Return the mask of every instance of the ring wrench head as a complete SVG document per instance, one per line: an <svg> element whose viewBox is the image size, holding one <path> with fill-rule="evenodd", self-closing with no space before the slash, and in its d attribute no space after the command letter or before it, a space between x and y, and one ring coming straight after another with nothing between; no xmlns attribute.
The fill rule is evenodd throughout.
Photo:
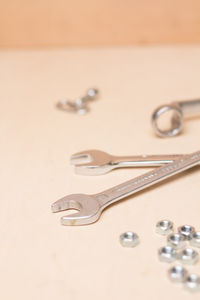
<svg viewBox="0 0 200 300"><path fill-rule="evenodd" d="M177 103L176 102L172 103L173 104L158 107L153 113L152 118L152 125L155 132L158 136L163 137L170 137L178 135L182 130L183 128L183 124L184 120L183 117L183 113L181 109ZM158 121L162 115L163 115L167 112L171 112L169 111L173 112L171 119L171 128L166 130L162 130L159 126Z"/></svg>

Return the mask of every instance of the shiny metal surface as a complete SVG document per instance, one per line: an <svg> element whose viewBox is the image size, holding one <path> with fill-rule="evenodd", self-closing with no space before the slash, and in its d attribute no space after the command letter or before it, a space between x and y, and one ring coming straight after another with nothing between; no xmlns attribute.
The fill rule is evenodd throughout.
<svg viewBox="0 0 200 300"><path fill-rule="evenodd" d="M189 264L192 265L197 263L199 259L199 255L197 251L193 249L189 248L187 248L183 250L179 253L177 257L179 261L185 264Z"/></svg>
<svg viewBox="0 0 200 300"><path fill-rule="evenodd" d="M168 270L168 274L169 278L172 282L178 283L181 282L185 282L186 279L188 275L188 271L182 266L180 265L176 265L174 266Z"/></svg>
<svg viewBox="0 0 200 300"><path fill-rule="evenodd" d="M183 130L184 118L189 116L199 115L200 117L200 99L196 99L198 100L185 101L173 102L171 104L158 107L153 113L151 119L153 128L155 133L160 137L172 137L177 135ZM172 117L170 117L170 129L164 130L162 130L159 126L158 122L161 116L162 116L168 112L172 112Z"/></svg>
<svg viewBox="0 0 200 300"><path fill-rule="evenodd" d="M172 233L173 233L174 227L174 225L172 221L168 220L162 220L158 222L157 221L156 228L156 233L160 234L161 235L168 235Z"/></svg>
<svg viewBox="0 0 200 300"><path fill-rule="evenodd" d="M71 164L73 164L75 168L75 173L81 175L101 175L106 173L112 170L117 168L130 167L155 167L164 165L170 163L183 156L184 155L152 155L130 156L114 156L102 151L93 149L95 150L86 150L75 154L71 156L70 160Z"/></svg>
<svg viewBox="0 0 200 300"><path fill-rule="evenodd" d="M191 237L190 242L190 244L191 246L200 248L200 231L196 231L198 232L194 232Z"/></svg>
<svg viewBox="0 0 200 300"><path fill-rule="evenodd" d="M178 232L185 237L186 240L190 240L192 238L192 234L195 232L195 228L193 226L189 225L183 225L179 227L178 228Z"/></svg>
<svg viewBox="0 0 200 300"><path fill-rule="evenodd" d="M67 112L71 112L76 113L82 115L88 112L89 110L89 108L88 103L92 100L97 99L99 93L98 89L94 88L90 88L87 92L85 96L77 98L76 99L72 101L73 100L64 99L59 101L56 106L59 109Z"/></svg>
<svg viewBox="0 0 200 300"><path fill-rule="evenodd" d="M184 287L188 290L192 292L200 292L200 276L199 276L196 274L190 274L186 279L185 284L184 282Z"/></svg>
<svg viewBox="0 0 200 300"><path fill-rule="evenodd" d="M139 237L136 233L129 231L127 231L120 235L120 242L123 247L134 247L138 245L139 243Z"/></svg>
<svg viewBox="0 0 200 300"><path fill-rule="evenodd" d="M52 204L52 212L58 212L70 209L74 209L78 211L76 213L61 217L61 223L64 225L86 225L94 222L98 220L103 210L110 205L118 201L136 193L168 178L180 173L184 171L200 164L200 151L198 151L189 155L186 155L172 163L162 167L153 170L126 182L116 186L97 194L92 195L80 194L75 194L69 195L64 197Z"/></svg>
<svg viewBox="0 0 200 300"><path fill-rule="evenodd" d="M165 247L161 247L158 251L158 256L160 261L170 263L175 261L177 257L177 253L175 249L173 247L169 246L163 246Z"/></svg>
<svg viewBox="0 0 200 300"><path fill-rule="evenodd" d="M167 241L168 245L169 245L176 249L181 249L185 247L186 246L185 237L182 235L178 233L174 233L170 234L167 238Z"/></svg>

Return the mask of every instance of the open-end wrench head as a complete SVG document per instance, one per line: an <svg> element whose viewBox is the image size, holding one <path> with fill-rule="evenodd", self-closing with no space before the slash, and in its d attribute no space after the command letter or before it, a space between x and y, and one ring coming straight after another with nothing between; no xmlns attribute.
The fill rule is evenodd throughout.
<svg viewBox="0 0 200 300"><path fill-rule="evenodd" d="M97 221L100 216L101 212L101 208L99 203L95 197L93 196L82 194L73 194L64 197L53 203L51 207L52 208L52 212L58 212L68 210L77 210L77 213L75 213L65 216L61 217L61 224L64 225L86 225L94 222Z"/></svg>
<svg viewBox="0 0 200 300"><path fill-rule="evenodd" d="M75 172L76 174L87 175L99 175L104 174L113 169L112 156L109 154L105 152L98 150L87 150L75 154L71 156L71 162L75 167Z"/></svg>

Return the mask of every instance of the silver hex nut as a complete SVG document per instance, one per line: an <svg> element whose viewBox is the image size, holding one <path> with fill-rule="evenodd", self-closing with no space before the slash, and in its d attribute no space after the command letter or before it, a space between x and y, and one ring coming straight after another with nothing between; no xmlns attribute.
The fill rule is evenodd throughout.
<svg viewBox="0 0 200 300"><path fill-rule="evenodd" d="M168 274L169 278L172 282L184 282L186 279L188 275L188 271L182 266L180 265L176 265L174 266L168 270Z"/></svg>
<svg viewBox="0 0 200 300"><path fill-rule="evenodd" d="M173 229L174 225L173 222L169 220L159 220L161 221L157 222L156 227L156 233L160 234L161 235L168 235L172 233L173 233L174 227Z"/></svg>
<svg viewBox="0 0 200 300"><path fill-rule="evenodd" d="M168 245L169 245L174 248L176 249L180 249L184 248L186 244L185 237L182 235L178 233L174 233L170 234L167 238L167 241Z"/></svg>
<svg viewBox="0 0 200 300"><path fill-rule="evenodd" d="M177 257L177 253L175 249L173 247L169 246L163 246L165 247L161 247L158 251L159 260L163 262L167 262L170 263L175 261Z"/></svg>
<svg viewBox="0 0 200 300"><path fill-rule="evenodd" d="M186 279L185 284L184 282L184 287L191 292L195 292L200 291L200 277L198 275L194 274L190 274Z"/></svg>
<svg viewBox="0 0 200 300"><path fill-rule="evenodd" d="M200 248L200 231L197 231L193 233L190 240L190 244L191 246Z"/></svg>
<svg viewBox="0 0 200 300"><path fill-rule="evenodd" d="M125 232L120 235L120 242L123 247L134 247L138 245L139 243L139 237L136 233L129 231Z"/></svg>
<svg viewBox="0 0 200 300"><path fill-rule="evenodd" d="M193 226L189 225L183 225L179 227L178 228L178 232L185 237L186 240L190 240L192 238L192 234L195 232L195 228Z"/></svg>
<svg viewBox="0 0 200 300"><path fill-rule="evenodd" d="M177 258L181 261L181 262L185 264L189 264L192 265L197 263L199 259L199 255L198 252L191 248L187 248L183 250L178 254Z"/></svg>

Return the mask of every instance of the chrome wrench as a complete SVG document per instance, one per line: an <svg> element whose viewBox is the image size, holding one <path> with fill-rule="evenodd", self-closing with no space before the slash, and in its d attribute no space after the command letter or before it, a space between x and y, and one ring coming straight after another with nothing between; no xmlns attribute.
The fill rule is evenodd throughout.
<svg viewBox="0 0 200 300"><path fill-rule="evenodd" d="M72 155L70 160L72 165L73 164L75 168L75 173L83 175L101 175L106 173L116 168L129 167L156 167L171 163L172 162L183 156L184 155L152 155L130 156L114 156L102 151L98 150L86 150Z"/></svg>
<svg viewBox="0 0 200 300"><path fill-rule="evenodd" d="M98 220L103 210L110 205L118 201L138 192L166 179L180 173L184 171L200 164L200 151L197 152L184 156L174 162L162 167L153 170L126 182L109 189L97 194L92 195L80 194L75 194L69 195L63 198L52 204L52 212L58 212L66 210L74 209L78 211L77 213L61 217L61 225L86 225L94 222Z"/></svg>
<svg viewBox="0 0 200 300"><path fill-rule="evenodd" d="M194 99L196 100L181 101L173 102L167 105L163 105L157 108L153 113L151 119L153 128L155 133L160 137L172 137L178 135L183 130L184 118L188 116L188 117L197 115L200 116L200 99ZM167 130L162 130L159 126L158 121L163 114L170 111L173 113L171 119L170 118L171 128Z"/></svg>

